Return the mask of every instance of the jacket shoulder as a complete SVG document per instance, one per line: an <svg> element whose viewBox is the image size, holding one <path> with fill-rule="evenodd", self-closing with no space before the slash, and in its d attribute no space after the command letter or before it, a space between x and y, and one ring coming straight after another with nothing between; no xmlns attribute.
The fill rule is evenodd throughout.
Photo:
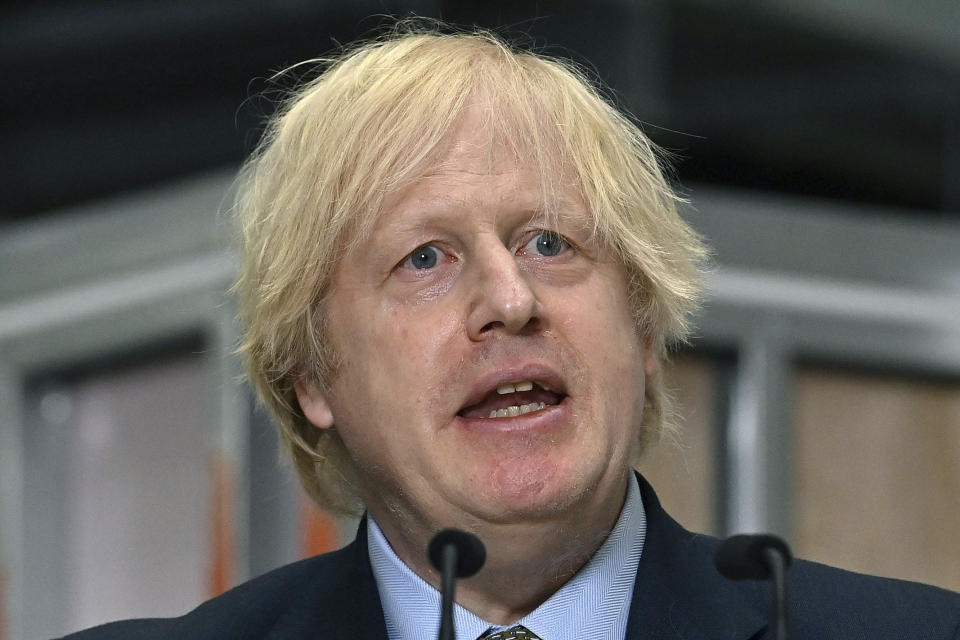
<svg viewBox="0 0 960 640"><path fill-rule="evenodd" d="M647 537L630 614L636 637L648 637L643 632L654 621L662 637L677 637L676 628L685 623L688 637L753 637L769 620L772 598L770 583L751 581L734 582L723 578L714 567L715 553L722 541L714 537L687 531L664 511L653 489L642 477L638 476L648 521ZM960 594L914 582L864 575L805 560L795 560L787 573L788 625L795 640L820 640L826 638L840 638L856 640L960 640Z"/></svg>
<svg viewBox="0 0 960 640"><path fill-rule="evenodd" d="M797 561L789 572L788 593L791 603L792 625L799 637L835 637L951 639L960 639L960 594L920 583L860 574L808 561Z"/></svg>
<svg viewBox="0 0 960 640"><path fill-rule="evenodd" d="M795 559L786 575L789 624L792 636L798 638L838 638L944 640L960 640L960 594L921 583L862 574L803 559ZM770 583L748 581L735 583L755 611L765 617L769 615L772 592ZM689 546L699 548L711 559L722 541L707 535L690 534Z"/></svg>

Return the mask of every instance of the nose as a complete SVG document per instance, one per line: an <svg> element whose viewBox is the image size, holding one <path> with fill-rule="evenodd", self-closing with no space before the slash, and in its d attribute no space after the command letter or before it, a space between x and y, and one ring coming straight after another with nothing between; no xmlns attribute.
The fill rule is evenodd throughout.
<svg viewBox="0 0 960 640"><path fill-rule="evenodd" d="M539 305L530 275L521 268L512 252L498 241L483 249L473 260L474 276L471 280L473 286L468 321L468 332L471 340L480 341L487 339L500 332L519 334L536 329L540 325Z"/></svg>

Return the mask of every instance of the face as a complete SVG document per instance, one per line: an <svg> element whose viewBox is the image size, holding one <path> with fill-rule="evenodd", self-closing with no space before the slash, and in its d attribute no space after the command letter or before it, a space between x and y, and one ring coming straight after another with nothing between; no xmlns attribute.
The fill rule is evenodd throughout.
<svg viewBox="0 0 960 640"><path fill-rule="evenodd" d="M536 174L519 166L502 147L476 132L468 116L430 173L390 197L369 238L353 248L338 266L327 301L328 335L342 362L326 392L300 384L297 392L306 416L320 429L335 425L361 472L365 503L379 523L429 531L452 525L475 530L494 524L552 520L599 505L621 505L644 403L644 377L654 366L644 342L637 336L628 303L625 271L607 250L590 237L590 216L574 190L564 193L555 226L548 228L540 213L540 184Z"/></svg>

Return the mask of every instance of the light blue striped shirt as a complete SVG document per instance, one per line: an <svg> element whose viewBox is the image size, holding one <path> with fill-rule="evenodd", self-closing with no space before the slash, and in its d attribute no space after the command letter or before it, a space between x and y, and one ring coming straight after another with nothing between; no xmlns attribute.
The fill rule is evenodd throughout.
<svg viewBox="0 0 960 640"><path fill-rule="evenodd" d="M544 640L607 640L624 638L635 577L645 538L646 518L636 478L631 474L626 501L615 526L606 540L586 565L544 603L514 624L522 624ZM441 597L439 591L424 581L396 556L376 522L369 518L368 551L381 598L389 640L436 640L439 625ZM507 627L490 624L456 603L454 610L456 635L459 640L473 640L491 628L499 630Z"/></svg>

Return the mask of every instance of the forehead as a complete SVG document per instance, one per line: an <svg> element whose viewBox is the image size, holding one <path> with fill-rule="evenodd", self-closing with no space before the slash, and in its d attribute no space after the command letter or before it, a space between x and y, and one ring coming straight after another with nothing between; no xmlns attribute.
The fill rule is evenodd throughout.
<svg viewBox="0 0 960 640"><path fill-rule="evenodd" d="M533 136L513 131L511 127L494 121L489 110L474 106L465 111L442 141L410 179L401 186L385 194L376 225L384 216L392 217L411 206L415 208L435 206L439 208L493 203L524 210L553 219L562 216L584 217L586 209L576 181L565 168L558 148L543 148L539 143L547 136Z"/></svg>
<svg viewBox="0 0 960 640"><path fill-rule="evenodd" d="M493 121L490 110L474 105L466 110L456 121L441 143L431 155L422 172L422 177L445 174L452 171L480 175L496 174L530 167L524 167L523 156L528 155L509 143L511 136Z"/></svg>

